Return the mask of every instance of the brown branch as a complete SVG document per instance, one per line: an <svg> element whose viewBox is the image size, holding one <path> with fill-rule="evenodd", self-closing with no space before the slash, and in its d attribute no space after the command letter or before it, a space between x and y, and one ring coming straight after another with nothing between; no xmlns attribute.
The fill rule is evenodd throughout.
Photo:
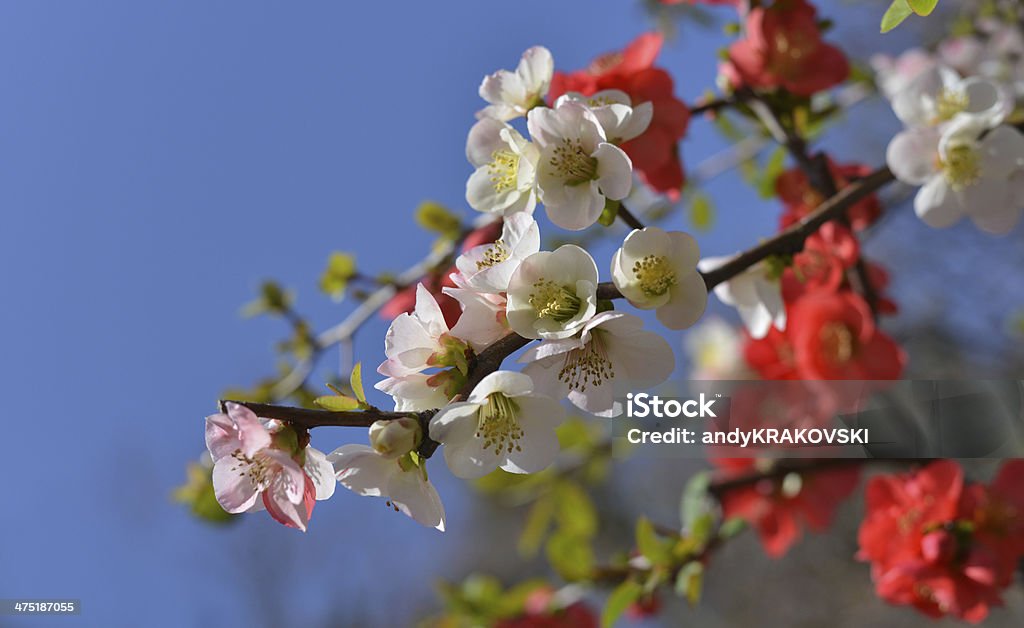
<svg viewBox="0 0 1024 628"><path fill-rule="evenodd" d="M622 204L620 204L618 209L617 216L620 219L632 229L644 229L644 224Z"/></svg>
<svg viewBox="0 0 1024 628"><path fill-rule="evenodd" d="M827 157L820 152L812 156L805 139L791 125L786 125L768 103L750 89L743 92L751 108L771 134L787 151L804 173L811 187L825 198L834 198L838 192L837 184L831 173ZM852 274L855 278L860 292L864 297L873 313L877 314L878 296L870 280L868 269L861 254L856 261ZM844 211L835 219L843 225L850 228L850 219Z"/></svg>
<svg viewBox="0 0 1024 628"><path fill-rule="evenodd" d="M773 255L782 255L798 253L802 249L804 241L824 224L841 216L851 207L887 184L895 180L893 173L886 167L882 167L845 188L821 204L811 213L775 236L737 256L716 269L703 273L704 279L709 290L741 273L757 263Z"/></svg>

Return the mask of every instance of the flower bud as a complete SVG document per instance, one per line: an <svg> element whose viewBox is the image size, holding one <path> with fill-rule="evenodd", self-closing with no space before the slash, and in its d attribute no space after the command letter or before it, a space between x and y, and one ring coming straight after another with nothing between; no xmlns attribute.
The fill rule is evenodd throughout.
<svg viewBox="0 0 1024 628"><path fill-rule="evenodd" d="M384 421L378 421L372 424L369 430L369 436L370 444L377 453L384 457L392 459L399 458L412 451L419 445L422 439L422 429L418 421L411 417L404 417L399 419Z"/></svg>

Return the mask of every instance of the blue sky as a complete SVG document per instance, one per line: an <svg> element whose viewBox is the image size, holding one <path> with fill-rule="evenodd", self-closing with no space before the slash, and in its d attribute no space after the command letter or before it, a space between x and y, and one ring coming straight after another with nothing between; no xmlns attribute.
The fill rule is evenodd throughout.
<svg viewBox="0 0 1024 628"><path fill-rule="evenodd" d="M225 386L249 384L273 368L272 343L286 332L277 320L239 320L239 306L253 296L261 278L275 277L298 290L298 308L326 326L348 310L316 294L317 278L331 250L352 250L366 270L399 270L420 257L432 238L413 225L410 212L424 198L464 209L464 137L480 104L475 90L484 73L515 65L522 50L539 42L550 47L560 68L575 69L652 26L639 3L530 0L511 5L474 2L358 3L94 2L9 2L0 4L0 200L6 219L0 234L0 255L6 307L0 309L5 423L3 469L9 483L0 530L0 596L82 598L82 625L230 625L318 619L330 611L376 614L386 592L368 583L385 578L416 593L411 600L389 601L387 613L405 613L428 600L433 575L463 576L458 534L439 535L344 491L317 509L311 532L304 536L255 516L228 530L201 525L167 498L202 447L202 421ZM773 230L776 212L753 210L755 196L731 175L709 187L730 233L701 235L707 253L726 254ZM690 101L713 85L715 31L688 30L667 45L661 62L677 76L677 93ZM453 531L467 528L473 514L465 488L435 464ZM707 125L696 121L683 153L690 164L722 146ZM384 324L376 321L359 336L356 358L374 366L381 358ZM365 435L338 431L313 436L325 450ZM604 270L611 250L599 249L599 264Z"/></svg>

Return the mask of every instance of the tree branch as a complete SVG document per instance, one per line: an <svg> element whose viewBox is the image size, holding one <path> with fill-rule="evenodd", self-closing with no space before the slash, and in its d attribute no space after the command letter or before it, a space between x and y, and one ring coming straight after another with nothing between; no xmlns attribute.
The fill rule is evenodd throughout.
<svg viewBox="0 0 1024 628"><path fill-rule="evenodd" d="M844 188L835 195L821 204L811 213L775 236L739 255L717 268L702 274L709 290L741 273L755 264L773 255L793 254L801 250L806 239L813 234L825 223L840 217L851 207L887 184L895 180L893 173L886 167L882 167L854 183Z"/></svg>

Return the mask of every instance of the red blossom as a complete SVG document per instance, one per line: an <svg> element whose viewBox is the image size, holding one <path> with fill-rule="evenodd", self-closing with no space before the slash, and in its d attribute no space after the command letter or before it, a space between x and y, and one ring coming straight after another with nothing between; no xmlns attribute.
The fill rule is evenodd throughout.
<svg viewBox="0 0 1024 628"><path fill-rule="evenodd" d="M729 50L729 61L723 65L723 74L736 87L771 88L782 87L797 95L808 96L843 82L848 78L850 71L848 61L841 50L822 41L816 8L805 0L778 0L767 8L758 6L748 13L746 25L746 38L734 43Z"/></svg>
<svg viewBox="0 0 1024 628"><path fill-rule="evenodd" d="M855 489L859 480L859 470L851 467L823 471L779 479L765 479L751 486L729 490L721 499L724 517L740 517L755 528L767 555L776 558L782 556L799 539L803 525L817 532L826 530L831 523L837 508ZM760 463L755 459L715 459L714 463L723 470L726 478L744 475Z"/></svg>
<svg viewBox="0 0 1024 628"><path fill-rule="evenodd" d="M849 230L835 223L827 223L817 232L808 237L802 251L793 256L793 264L785 270L781 278L782 295L785 303L792 303L807 293L822 292L833 293L838 292L845 282L846 272L855 265L860 256L858 241Z"/></svg>
<svg viewBox="0 0 1024 628"><path fill-rule="evenodd" d="M747 334L744 349L744 356L748 364L765 380L792 380L799 379L799 375L793 352L792 345L786 333L772 327L764 338L754 339Z"/></svg>
<svg viewBox="0 0 1024 628"><path fill-rule="evenodd" d="M825 199L812 188L806 175L801 168L793 168L782 173L776 180L776 193L786 208L780 220L780 228L786 228L797 222L819 206ZM857 230L863 230L875 222L882 212L881 204L876 195L872 194L852 206L847 212L852 227ZM871 171L870 167L855 163L839 165L829 159L829 169L831 176L840 191L853 181L867 176Z"/></svg>
<svg viewBox="0 0 1024 628"><path fill-rule="evenodd" d="M860 559L871 562L877 593L888 602L899 605L911 605L933 618L951 615L976 623L986 619L990 607L1002 605L1001 591L1012 582L1014 571L1024 548L1024 461L1017 460L1006 463L993 483L988 487L978 484L965 485L961 468L955 461L943 460L932 463L913 474L876 476L869 482L866 493L867 513L859 531Z"/></svg>
<svg viewBox="0 0 1024 628"><path fill-rule="evenodd" d="M577 92L588 96L605 89L617 89L629 94L634 106L648 101L653 104L653 117L649 127L642 135L623 144L622 148L632 160L634 168L645 182L654 189L676 200L685 181L678 145L679 140L685 135L691 114L687 106L674 96L674 85L671 77L664 69L652 67L664 41L659 33L647 33L639 36L623 50L599 56L588 68L571 73L555 72L548 95L552 102L566 92Z"/></svg>
<svg viewBox="0 0 1024 628"><path fill-rule="evenodd" d="M800 298L789 309L787 334L792 343L794 359L802 379L840 380L844 379L863 380L890 380L899 378L906 361L906 354L892 339L876 327L871 310L863 298L851 292L828 293L816 292Z"/></svg>

